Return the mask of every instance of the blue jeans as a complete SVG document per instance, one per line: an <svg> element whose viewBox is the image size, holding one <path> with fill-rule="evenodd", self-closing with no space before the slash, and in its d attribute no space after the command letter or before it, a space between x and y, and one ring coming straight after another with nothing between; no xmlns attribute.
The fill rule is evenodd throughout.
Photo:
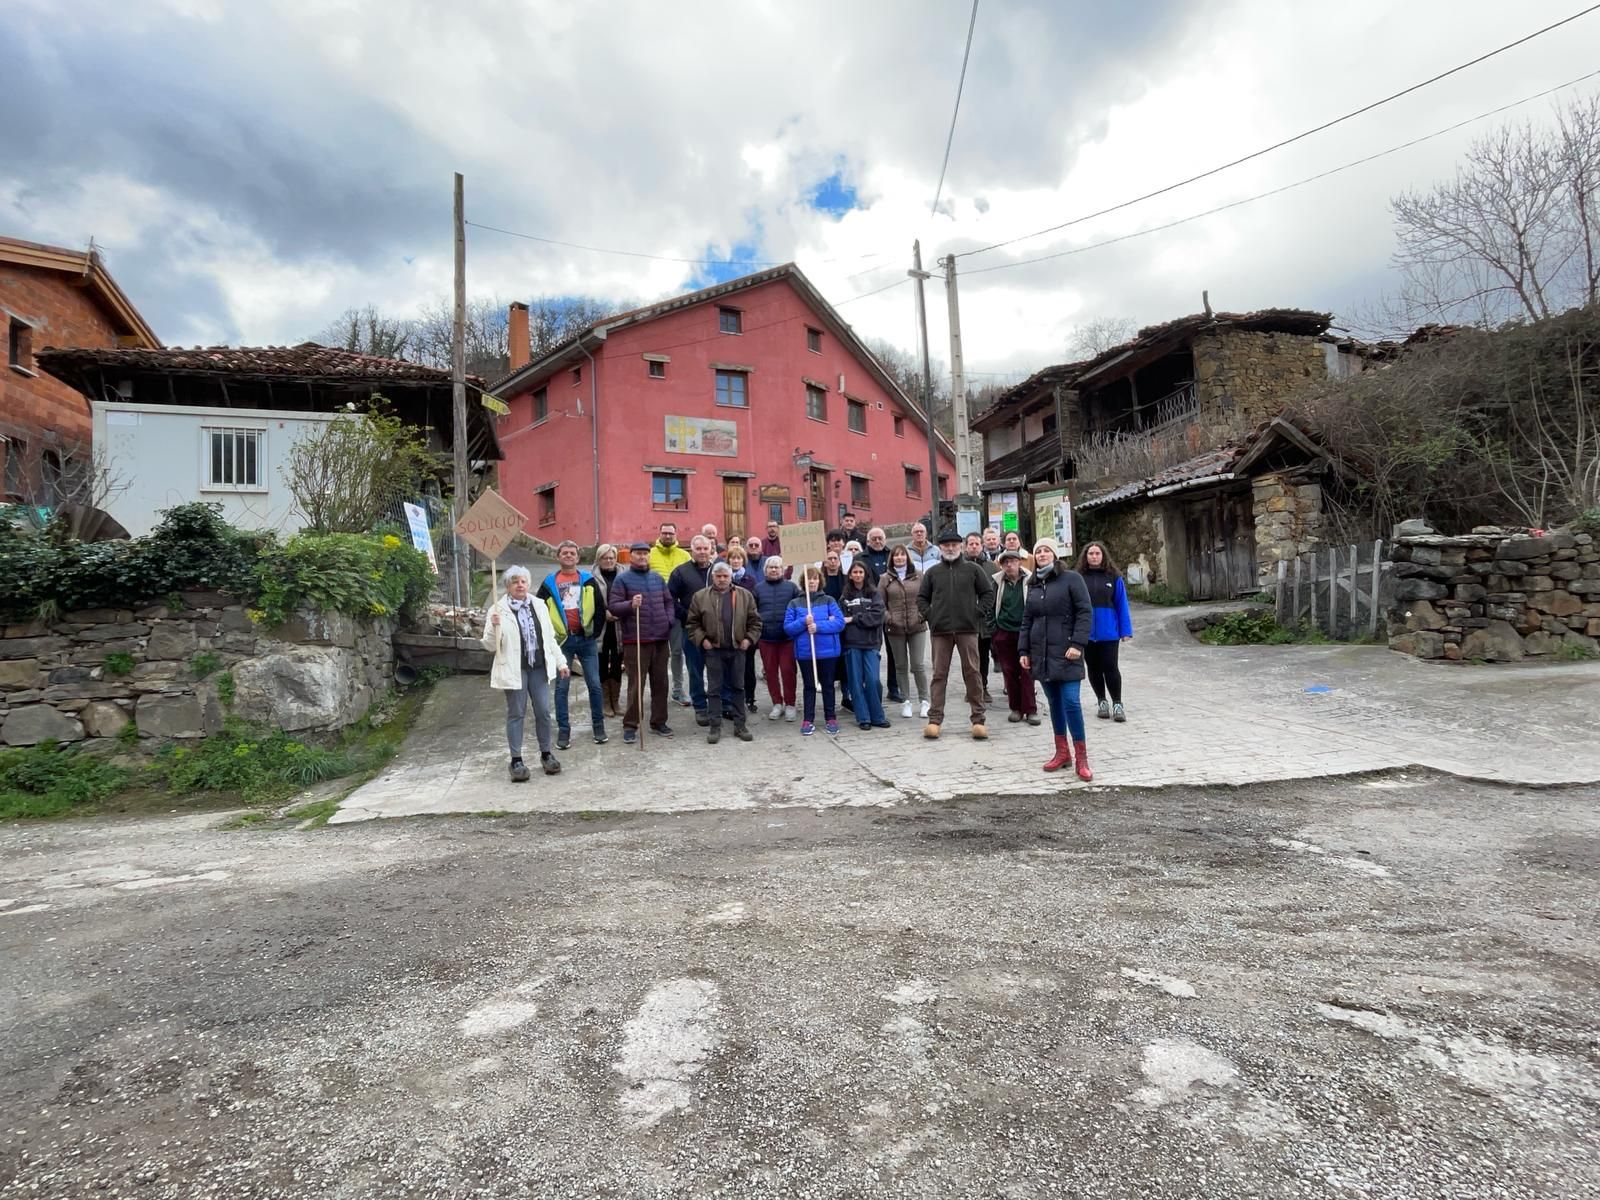
<svg viewBox="0 0 1600 1200"><path fill-rule="evenodd" d="M1083 716L1079 698L1081 681L1043 681L1042 686L1048 703L1053 731L1058 736L1065 735L1070 730L1073 741L1084 741L1086 736Z"/></svg>
<svg viewBox="0 0 1600 1200"><path fill-rule="evenodd" d="M848 675L848 683L857 722L872 724L884 722L885 718L878 686L879 650L871 649L850 648L845 650Z"/></svg>
<svg viewBox="0 0 1600 1200"><path fill-rule="evenodd" d="M580 669L588 690L593 730L604 729L604 698L599 665L599 643L597 639L570 634L562 645L562 649L574 674ZM570 733L569 706L569 691L572 680L570 676L556 680L555 708L558 730Z"/></svg>

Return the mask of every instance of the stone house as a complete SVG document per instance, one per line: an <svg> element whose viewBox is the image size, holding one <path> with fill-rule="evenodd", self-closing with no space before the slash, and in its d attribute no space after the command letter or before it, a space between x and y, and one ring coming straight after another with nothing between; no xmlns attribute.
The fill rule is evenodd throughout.
<svg viewBox="0 0 1600 1200"><path fill-rule="evenodd" d="M1203 312L1144 329L1135 337L1088 360L1048 367L1006 392L972 422L985 441L984 489L991 509L1017 507L1028 534L1032 492L1067 486L1087 535L1103 538L1141 581L1164 583L1197 599L1253 592L1281 558L1290 557L1320 540L1325 458L1302 432L1278 417L1292 391L1308 381L1358 372L1364 366L1363 346L1327 335L1331 315L1295 309L1270 309L1247 314Z"/></svg>
<svg viewBox="0 0 1600 1200"><path fill-rule="evenodd" d="M5 324L7 368L0 376L0 499L48 507L70 500L86 500L82 484L91 468L91 413L85 394L39 370L38 352L51 346L160 348L160 340L112 278L95 249L75 250L0 237L0 321Z"/></svg>

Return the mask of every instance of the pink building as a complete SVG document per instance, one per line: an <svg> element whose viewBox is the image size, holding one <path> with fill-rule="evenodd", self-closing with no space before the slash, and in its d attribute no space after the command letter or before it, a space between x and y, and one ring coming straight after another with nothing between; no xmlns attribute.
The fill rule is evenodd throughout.
<svg viewBox="0 0 1600 1200"><path fill-rule="evenodd" d="M528 532L549 543L569 537L583 545L653 538L661 521L674 520L682 533L714 522L723 535L760 533L770 518L785 524L821 519L834 526L845 509L855 512L862 526L905 524L926 514L930 503L929 458L922 414L796 266L788 264L602 320L530 362L527 309L518 303L511 311L512 372L492 389L510 405L510 415L498 418L501 493L529 517ZM941 435L937 438L940 496L948 497L953 450Z"/></svg>

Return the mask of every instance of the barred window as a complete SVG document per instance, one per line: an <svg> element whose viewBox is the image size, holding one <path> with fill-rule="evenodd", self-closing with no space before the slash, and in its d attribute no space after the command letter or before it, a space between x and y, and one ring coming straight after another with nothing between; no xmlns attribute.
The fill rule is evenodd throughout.
<svg viewBox="0 0 1600 1200"><path fill-rule="evenodd" d="M204 487L215 489L264 489L262 463L265 430L258 428L226 427L204 427L202 431Z"/></svg>

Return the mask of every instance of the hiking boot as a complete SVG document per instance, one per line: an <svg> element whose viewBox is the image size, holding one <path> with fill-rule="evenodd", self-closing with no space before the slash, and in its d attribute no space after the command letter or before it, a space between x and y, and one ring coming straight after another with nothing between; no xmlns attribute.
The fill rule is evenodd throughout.
<svg viewBox="0 0 1600 1200"><path fill-rule="evenodd" d="M658 725L652 723L650 726L651 731L660 737L671 738L675 736L674 731L665 723Z"/></svg>
<svg viewBox="0 0 1600 1200"><path fill-rule="evenodd" d="M511 760L509 770L511 782L527 782L530 778L530 772L522 758L518 757Z"/></svg>
<svg viewBox="0 0 1600 1200"><path fill-rule="evenodd" d="M720 726L711 726L708 730L706 737L707 744L717 744L720 740Z"/></svg>
<svg viewBox="0 0 1600 1200"><path fill-rule="evenodd" d="M737 739L743 742L749 742L753 741L753 735L747 727L743 726L735 727L734 734Z"/></svg>
<svg viewBox="0 0 1600 1200"><path fill-rule="evenodd" d="M974 723L971 728L971 737L975 740L986 740L988 736L986 725L979 723Z"/></svg>
<svg viewBox="0 0 1600 1200"><path fill-rule="evenodd" d="M552 753L544 751L541 755L541 766L544 774L552 776L561 773L561 765Z"/></svg>
<svg viewBox="0 0 1600 1200"><path fill-rule="evenodd" d="M924 726L923 735L925 739L934 740L938 739L940 735L940 725L936 723L930 722Z"/></svg>
<svg viewBox="0 0 1600 1200"><path fill-rule="evenodd" d="M774 704L769 712L768 717L769 721L776 721L781 719L785 713L785 707L780 704Z"/></svg>
<svg viewBox="0 0 1600 1200"><path fill-rule="evenodd" d="M558 730L556 745L559 750L566 750L570 747L571 741L571 737L570 730L566 729Z"/></svg>
<svg viewBox="0 0 1600 1200"><path fill-rule="evenodd" d="M1102 700L1098 703L1096 715L1100 719L1109 719L1111 715L1111 708L1108 701Z"/></svg>
<svg viewBox="0 0 1600 1200"><path fill-rule="evenodd" d="M1115 703L1112 707L1112 720L1117 723L1126 723L1126 713L1124 707L1121 703Z"/></svg>

